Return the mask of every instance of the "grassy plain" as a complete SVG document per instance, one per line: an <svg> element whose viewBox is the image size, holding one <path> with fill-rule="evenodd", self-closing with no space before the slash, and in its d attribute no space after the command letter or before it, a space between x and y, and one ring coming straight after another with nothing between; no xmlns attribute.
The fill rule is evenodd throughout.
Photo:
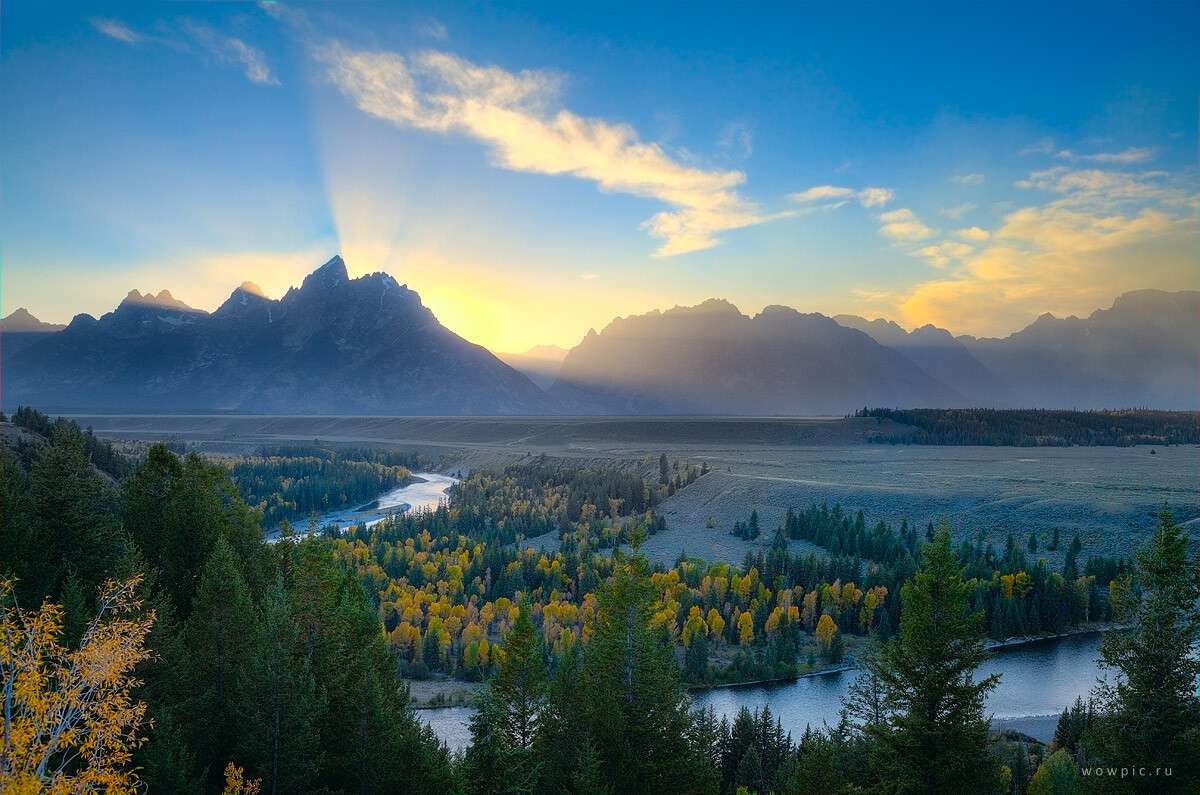
<svg viewBox="0 0 1200 795"><path fill-rule="evenodd" d="M1200 537L1200 448L1191 445L1168 447L951 447L868 444L866 438L881 429L874 420L826 418L477 418L301 417L170 415L142 416L97 415L75 418L105 437L137 439L174 439L211 451L249 449L263 444L320 439L323 443L368 444L421 450L438 458L446 472L500 466L539 454L585 462L618 463L654 472L660 452L698 465L705 461L713 471L662 504L669 530L648 540L645 549L653 558L670 563L681 550L702 558L740 561L747 550L766 545L787 508L825 501L864 511L868 519L925 523L946 518L958 538L974 538L980 533L1001 547L1011 531L1023 545L1032 530L1039 534L1041 554L1056 562L1075 532L1084 537L1085 553L1129 554L1149 535L1157 509L1167 504L1195 537ZM758 509L765 532L759 542L745 542L728 534L734 521L746 519L752 509ZM1044 551L1056 526L1063 541L1058 553ZM903 435L905 425L890 429Z"/></svg>

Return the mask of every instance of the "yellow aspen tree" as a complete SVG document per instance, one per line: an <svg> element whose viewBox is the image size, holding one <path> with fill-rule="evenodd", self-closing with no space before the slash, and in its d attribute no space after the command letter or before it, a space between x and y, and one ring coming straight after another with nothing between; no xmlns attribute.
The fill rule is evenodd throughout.
<svg viewBox="0 0 1200 795"><path fill-rule="evenodd" d="M819 619L816 630L816 637L824 650L828 651L838 630L837 625L829 614L825 613Z"/></svg>
<svg viewBox="0 0 1200 795"><path fill-rule="evenodd" d="M719 648L720 644L723 639L723 634L726 624L725 620L719 611L714 608L710 608L707 617L707 622L710 638L713 641L714 649Z"/></svg>
<svg viewBox="0 0 1200 795"><path fill-rule="evenodd" d="M107 581L100 589L97 613L85 629L77 651L63 646L63 607L47 601L36 611L25 611L15 603L12 580L0 580L0 687L2 694L3 743L0 747L0 792L134 792L139 783L135 772L128 767L133 750L144 741L138 734L147 706L131 697L141 681L133 676L133 669L150 656L144 644L155 617L152 611L143 612L136 594L140 577L121 582Z"/></svg>
<svg viewBox="0 0 1200 795"><path fill-rule="evenodd" d="M746 645L752 643L754 639L753 622L753 618L751 613L747 611L740 614L738 619L739 645Z"/></svg>

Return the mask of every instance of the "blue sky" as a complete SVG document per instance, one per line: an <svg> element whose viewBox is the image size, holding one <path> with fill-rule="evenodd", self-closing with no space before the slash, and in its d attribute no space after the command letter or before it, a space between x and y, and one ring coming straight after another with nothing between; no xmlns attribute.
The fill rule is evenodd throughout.
<svg viewBox="0 0 1200 795"><path fill-rule="evenodd" d="M411 5L384 3L5 4L0 32L2 311L24 306L48 321L107 311L130 289L168 289L191 304L212 310L243 279L276 296L337 251L354 274L384 269L417 290L447 326L496 350L518 350L540 342L569 345L615 316L724 296L750 312L774 302L825 313L851 312L979 334L1008 334L1043 312L1088 313L1129 288L1200 288L1196 241L1197 139L1200 13L1194 3L999 6L965 13L958 5L847 5L838 9L629 4Z"/></svg>

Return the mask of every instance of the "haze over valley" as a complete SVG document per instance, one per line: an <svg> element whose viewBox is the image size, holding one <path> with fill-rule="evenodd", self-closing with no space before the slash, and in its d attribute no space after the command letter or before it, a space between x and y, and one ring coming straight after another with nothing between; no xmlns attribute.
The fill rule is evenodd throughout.
<svg viewBox="0 0 1200 795"><path fill-rule="evenodd" d="M693 306L615 319L568 350L546 345L522 354L494 354L445 328L413 290L381 271L352 279L340 255L316 269L276 300L252 283L243 283L212 313L190 307L164 290L154 294L132 290L116 309L98 318L79 314L65 328L43 323L21 308L0 321L5 405L32 404L72 410L175 411L240 411L257 413L429 415L846 415L861 407L1125 408L1195 409L1200 375L1200 292L1144 290L1125 294L1085 318L1044 316L1005 338L974 338L929 325L909 331L889 320L803 312L773 305L750 317L718 297Z"/></svg>

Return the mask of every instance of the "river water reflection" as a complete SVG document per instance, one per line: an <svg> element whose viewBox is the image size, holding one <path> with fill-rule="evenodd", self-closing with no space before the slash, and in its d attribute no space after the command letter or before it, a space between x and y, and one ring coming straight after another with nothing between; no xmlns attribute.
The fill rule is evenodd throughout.
<svg viewBox="0 0 1200 795"><path fill-rule="evenodd" d="M1059 713L1079 696L1086 697L1095 684L1098 674L1097 658L1101 635L1097 633L1041 641L1000 650L981 668L981 675L1001 674L1000 683L988 699L987 710L999 726L1018 729L1044 741L1050 739ZM694 699L697 706L710 707L719 715L732 719L743 705L752 710L768 705L787 731L796 739L808 725L818 726L837 723L843 699L850 685L860 675L857 670L804 678L779 685L724 688L696 693ZM462 750L469 742L468 723L472 710L466 706L436 710L422 710L417 713L452 750Z"/></svg>

